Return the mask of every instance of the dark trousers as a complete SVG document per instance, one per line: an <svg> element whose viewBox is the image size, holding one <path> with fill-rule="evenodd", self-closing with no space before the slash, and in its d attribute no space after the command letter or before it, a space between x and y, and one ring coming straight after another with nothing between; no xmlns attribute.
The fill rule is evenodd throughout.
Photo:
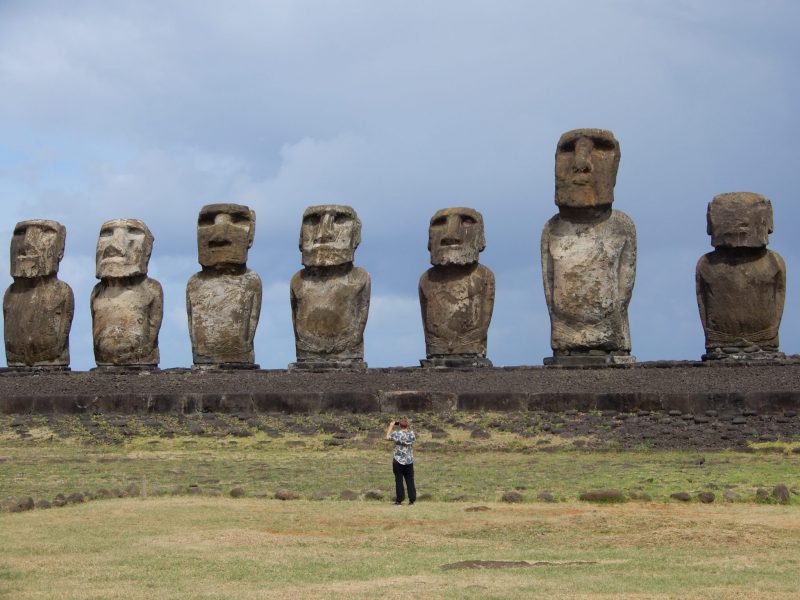
<svg viewBox="0 0 800 600"><path fill-rule="evenodd" d="M408 490L409 503L414 503L416 499L416 490L414 480L414 469L413 464L403 465L393 459L392 464L396 487L396 502L402 502L405 498L405 491L403 485L403 481L405 478L405 483Z"/></svg>

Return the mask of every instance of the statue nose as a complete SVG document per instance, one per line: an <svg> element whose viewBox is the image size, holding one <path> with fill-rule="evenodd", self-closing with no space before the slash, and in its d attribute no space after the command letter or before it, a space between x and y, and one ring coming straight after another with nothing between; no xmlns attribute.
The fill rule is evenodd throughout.
<svg viewBox="0 0 800 600"><path fill-rule="evenodd" d="M116 237L108 244L103 252L103 258L119 257L124 255L124 249L122 245Z"/></svg>
<svg viewBox="0 0 800 600"><path fill-rule="evenodd" d="M447 227L444 235L441 240L441 245L445 246L452 245L458 245L462 243L459 219L450 217L447 222Z"/></svg>
<svg viewBox="0 0 800 600"><path fill-rule="evenodd" d="M315 242L320 243L328 243L334 241L333 217L330 215L324 215L321 220L315 238Z"/></svg>
<svg viewBox="0 0 800 600"><path fill-rule="evenodd" d="M22 247L26 255L31 251L36 249L39 244L40 240L42 236L40 231L35 228L28 228L24 236Z"/></svg>
<svg viewBox="0 0 800 600"><path fill-rule="evenodd" d="M573 171L577 173L587 173L591 172L593 167L590 158L586 155L578 155L575 159L573 166Z"/></svg>
<svg viewBox="0 0 800 600"><path fill-rule="evenodd" d="M573 171L577 173L588 173L592 171L593 167L591 160L591 152L592 148L586 144L578 144L575 151L575 156L573 164Z"/></svg>

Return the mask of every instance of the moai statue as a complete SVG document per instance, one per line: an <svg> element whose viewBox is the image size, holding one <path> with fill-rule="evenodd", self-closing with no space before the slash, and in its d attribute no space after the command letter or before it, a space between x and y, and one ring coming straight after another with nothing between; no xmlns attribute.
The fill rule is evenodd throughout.
<svg viewBox="0 0 800 600"><path fill-rule="evenodd" d="M10 260L10 273L15 282L5 291L3 307L4 314L6 358L9 367L19 369L40 369L69 370L69 337L74 311L74 295L69 285L57 278L57 272L64 253L66 230L60 223L50 220L29 220L16 223L11 243Z"/></svg>
<svg viewBox="0 0 800 600"><path fill-rule="evenodd" d="M779 328L783 312L786 288L786 269L783 259L778 253L767 249L768 236L773 230L772 206L769 200L755 193L740 192L717 195L708 205L707 230L715 250L701 257L696 268L696 292L701 321L704 329L706 353L702 360L728 359L743 360L783 358L785 354L778 352Z"/></svg>
<svg viewBox="0 0 800 600"><path fill-rule="evenodd" d="M432 267L421 276L419 283L419 294L425 338L427 358L420 361L423 367L437 368L456 367L492 367L492 362L486 358L487 346L487 334L492 315L495 296L495 277L491 270L479 263L479 254L485 247L483 216L475 209L458 207L439 210L430 221L428 246Z"/></svg>
<svg viewBox="0 0 800 600"><path fill-rule="evenodd" d="M368 316L371 286L370 276L364 269L353 265L354 253L361 240L361 222L352 207L339 205L310 206L304 211L299 243L304 267L293 276L290 287L290 297L296 346L297 362L290 364L289 369L365 369L363 335Z"/></svg>
<svg viewBox="0 0 800 600"><path fill-rule="evenodd" d="M246 266L247 257L255 236L255 212L245 206L234 204L211 204L201 208L197 224L198 255L202 270L191 277L187 285L186 296L189 327L195 368L255 369L259 367L254 362L254 338L260 314L262 295L262 283L260 277Z"/></svg>
<svg viewBox="0 0 800 600"><path fill-rule="evenodd" d="M163 316L163 291L159 282L147 276L148 265L152 250L154 238L145 223L136 219L114 219L104 223L101 227L96 250L96 277L100 280L91 293L92 328L95 360L100 370L133 369L155 369L159 362L158 336Z"/></svg>
<svg viewBox="0 0 800 600"><path fill-rule="evenodd" d="M634 224L626 214L612 209L614 187L620 158L619 144L610 131L598 129L577 129L563 134L558 143L555 158L555 201L560 212L547 222L542 233L541 255L544 289L551 322L551 345L554 357L543 360L545 364L600 365L635 362L635 358L630 355L631 346L627 311L634 284L636 259L636 237Z"/></svg>

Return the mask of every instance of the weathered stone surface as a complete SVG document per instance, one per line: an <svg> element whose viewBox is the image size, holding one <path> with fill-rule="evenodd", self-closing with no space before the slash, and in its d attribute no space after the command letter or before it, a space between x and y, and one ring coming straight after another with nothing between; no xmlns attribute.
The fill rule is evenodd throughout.
<svg viewBox="0 0 800 600"><path fill-rule="evenodd" d="M300 498L300 494L292 490L285 489L281 489L276 491L274 495L275 499L286 501L287 500L295 500Z"/></svg>
<svg viewBox="0 0 800 600"><path fill-rule="evenodd" d="M8 507L9 512L23 512L28 511L34 509L35 505L33 498L29 497L24 497L10 503Z"/></svg>
<svg viewBox="0 0 800 600"><path fill-rule="evenodd" d="M791 497L791 495L789 490L785 484L777 484L773 489L771 495L772 498L779 503L784 504L789 504Z"/></svg>
<svg viewBox="0 0 800 600"><path fill-rule="evenodd" d="M645 492L638 492L634 491L634 492L629 493L629 498L632 500L647 502L653 501L651 495Z"/></svg>
<svg viewBox="0 0 800 600"><path fill-rule="evenodd" d="M720 416L719 421L681 431L693 434L684 441L701 453L704 445L695 433L710 429L728 436L734 446L744 439L757 440L760 435L771 432L781 439L791 439L800 422L796 415L800 402L800 360L775 363L698 362L670 369L648 367L647 363L638 363L628 368L609 370L535 367L432 372L421 368L376 369L343 375L335 372L301 374L276 371L210 372L199 377L188 369L147 374L126 373L110 376L95 372L60 372L29 375L0 369L0 414L11 415L11 431L33 429L36 425L30 414L149 414L256 413L273 412L298 413L337 412L341 413L441 411L499 412L518 411L614 411L648 415L648 433L659 437L664 428L672 434L692 422L677 418L668 419L669 425L660 422L673 410L679 415L697 415L713 408ZM787 424L764 419L771 414L783 419L785 414L794 414ZM629 418L623 429L633 434L637 429ZM738 417L746 413L757 417ZM732 424L738 418L743 425Z"/></svg>
<svg viewBox="0 0 800 600"><path fill-rule="evenodd" d="M579 500L590 502L599 502L618 503L626 501L624 494L620 490L614 489L608 489L604 490L595 490L586 492L579 495Z"/></svg>
<svg viewBox="0 0 800 600"><path fill-rule="evenodd" d="M740 495L734 491L730 489L726 489L723 493L723 499L727 502L738 502L740 499Z"/></svg>
<svg viewBox="0 0 800 600"><path fill-rule="evenodd" d="M213 204L202 207L198 220L198 255L202 270L191 277L187 285L187 309L194 367L255 368L253 342L260 314L262 295L262 283L260 277L246 267L248 250L252 245L255 233L255 212L244 206L233 204Z"/></svg>
<svg viewBox="0 0 800 600"><path fill-rule="evenodd" d="M556 202L560 212L545 224L541 239L541 256L544 290L551 321L551 345L555 356L545 364L570 364L578 357L578 364L609 364L629 362L631 346L627 311L634 285L636 260L636 236L634 224L626 214L612 209L613 193L620 156L619 145L611 132L598 129L579 129L562 134L555 156Z"/></svg>
<svg viewBox="0 0 800 600"><path fill-rule="evenodd" d="M523 496L519 491L511 490L513 491L508 491L502 494L501 501L509 503L519 503L523 501Z"/></svg>
<svg viewBox="0 0 800 600"><path fill-rule="evenodd" d="M485 247L483 216L472 208L456 207L439 210L430 220L428 245L432 267L423 274L419 282L419 294L426 347L426 359L421 361L422 367L484 367L493 365L487 358L487 335L492 315L495 296L495 277L491 270L479 263L479 254Z"/></svg>
<svg viewBox="0 0 800 600"><path fill-rule="evenodd" d="M343 490L339 495L339 499L343 500L352 501L358 500L359 496L357 492L350 490Z"/></svg>
<svg viewBox="0 0 800 600"><path fill-rule="evenodd" d="M48 368L63 369L69 366L69 337L74 311L74 296L70 286L57 278L58 267L64 252L66 229L60 223L49 220L29 220L17 223L11 240L10 263L10 274L15 280L5 292L3 306L5 327L4 332L7 363L9 367L22 368Z"/></svg>
<svg viewBox="0 0 800 600"><path fill-rule="evenodd" d="M353 265L354 253L361 240L361 222L352 207L339 205L310 206L304 213L299 242L304 268L293 276L290 286L290 296L295 337L297 361L289 368L324 369L365 369L366 365L363 360L364 349L363 334L367 322L371 289L370 275L364 269Z"/></svg>
<svg viewBox="0 0 800 600"><path fill-rule="evenodd" d="M773 230L772 207L770 201L755 193L740 192L716 195L708 207L708 232L715 250L701 257L696 268L696 289L698 306L704 330L706 351L703 359L753 360L783 358L783 354L778 352L779 340L778 332L783 312L786 289L786 269L783 259L778 253L767 249L768 235Z"/></svg>
<svg viewBox="0 0 800 600"><path fill-rule="evenodd" d="M96 275L101 281L94 287L90 299L95 360L98 366L118 366L157 367L159 360L158 336L163 316L163 291L159 282L146 276L153 245L153 236L145 224L137 219L114 219L104 223L101 227L96 250Z"/></svg>

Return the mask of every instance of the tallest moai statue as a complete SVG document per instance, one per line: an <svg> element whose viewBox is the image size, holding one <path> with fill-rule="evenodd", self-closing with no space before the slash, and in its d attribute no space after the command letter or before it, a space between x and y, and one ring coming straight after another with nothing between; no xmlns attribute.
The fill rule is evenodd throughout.
<svg viewBox="0 0 800 600"><path fill-rule="evenodd" d="M545 359L545 364L598 365L633 362L627 312L634 284L636 260L636 236L634 224L625 213L612 209L613 195L620 158L619 143L610 131L598 129L577 129L563 134L558 143L555 158L555 199L559 212L546 223L541 237L541 255L544 290L551 321L551 345L554 357Z"/></svg>

